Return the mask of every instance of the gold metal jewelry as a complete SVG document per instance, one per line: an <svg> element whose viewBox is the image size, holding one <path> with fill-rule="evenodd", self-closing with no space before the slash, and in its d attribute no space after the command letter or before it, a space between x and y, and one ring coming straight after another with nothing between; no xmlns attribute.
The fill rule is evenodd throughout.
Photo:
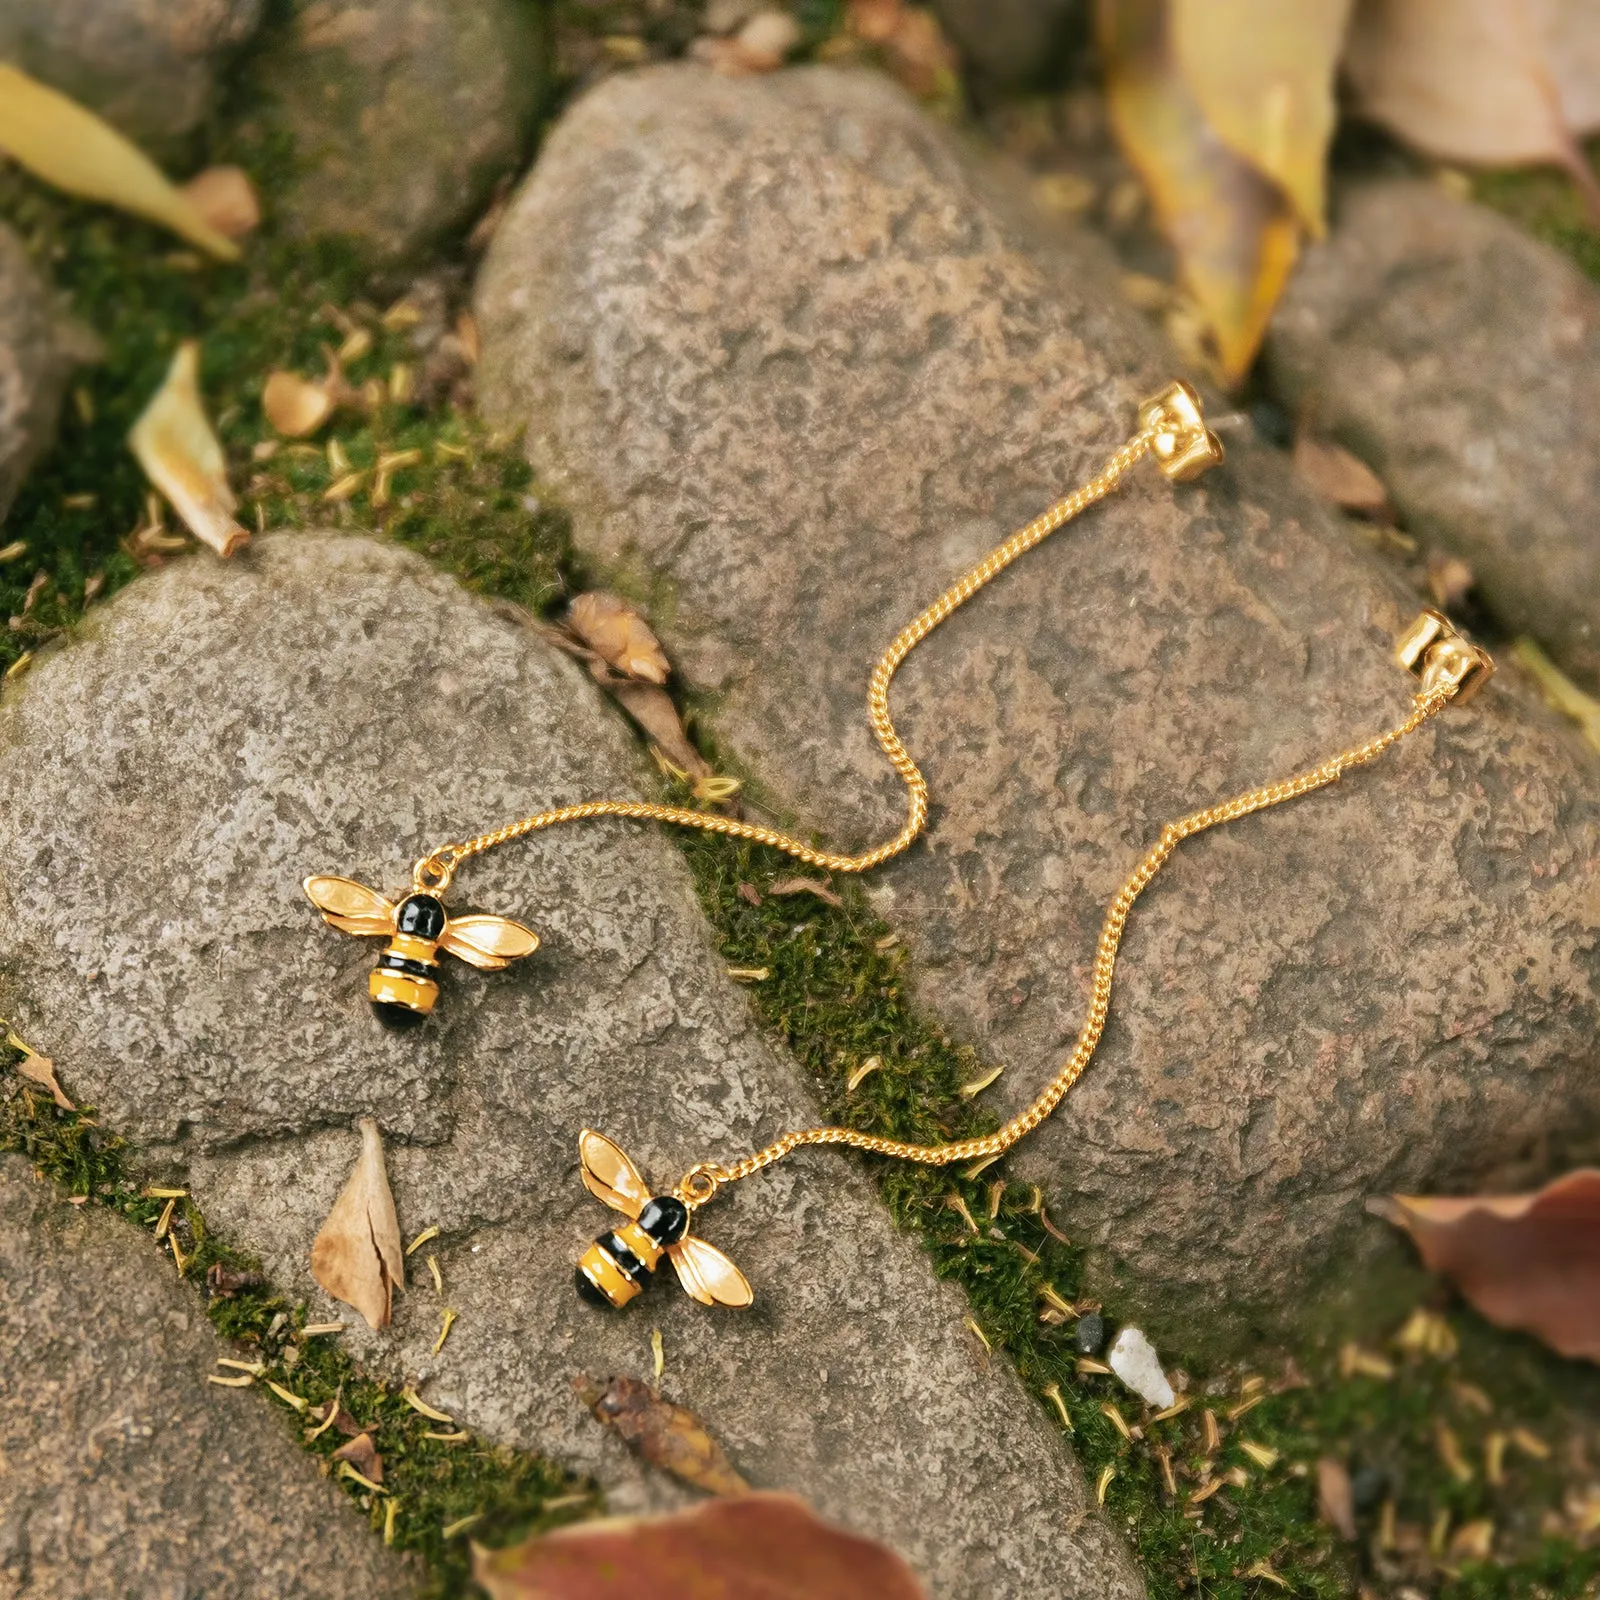
<svg viewBox="0 0 1600 1600"><path fill-rule="evenodd" d="M1004 541L898 633L872 671L867 692L868 720L880 747L908 789L907 819L895 837L858 855L821 850L777 830L683 807L636 801L591 801L542 811L465 841L441 845L413 864L411 892L396 905L349 879L317 875L304 880L304 890L330 925L355 935L389 935L434 929L421 935L482 968L499 968L537 948L539 940L530 930L498 918L447 919L440 900L464 862L491 849L553 826L605 816L664 823L745 840L780 850L812 866L839 873L863 873L902 853L922 833L930 798L926 780L897 734L888 711L888 689L898 667L921 641L1009 565L1112 491L1147 453L1172 482L1189 481L1223 460L1223 445L1206 426L1199 397L1191 386L1178 380L1141 405L1138 430L1087 483ZM381 1020L398 1027L421 1021L438 995L433 952L391 942L369 982L369 994ZM486 946L461 932L491 922L500 925Z"/></svg>
<svg viewBox="0 0 1600 1600"><path fill-rule="evenodd" d="M1036 1099L993 1134L936 1145L917 1145L842 1127L818 1127L787 1133L759 1151L729 1165L706 1161L691 1168L672 1191L690 1218L724 1186L742 1180L807 1145L840 1145L927 1166L942 1166L1000 1156L1047 1120L1088 1067L1107 1021L1117 951L1134 902L1185 838L1326 787L1352 768L1368 765L1455 700L1464 702L1484 686L1495 668L1488 654L1460 636L1441 612L1426 609L1400 637L1395 660L1419 680L1411 714L1399 725L1322 763L1311 771L1248 792L1169 823L1110 904L1101 929L1093 966L1089 1008L1074 1050ZM601 1301L620 1308L637 1293L642 1280L623 1267L631 1286L620 1298L605 1295ZM599 1136L586 1130L580 1142L580 1154ZM584 1182L595 1192L586 1170Z"/></svg>

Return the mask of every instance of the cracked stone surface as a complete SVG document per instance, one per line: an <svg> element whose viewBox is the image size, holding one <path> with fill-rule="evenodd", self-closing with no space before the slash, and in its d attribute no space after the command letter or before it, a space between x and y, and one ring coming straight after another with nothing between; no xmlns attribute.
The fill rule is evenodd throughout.
<svg viewBox="0 0 1600 1600"><path fill-rule="evenodd" d="M30 464L44 451L53 436L68 369L56 335L48 292L14 232L0 225L0 523L3 519Z"/></svg>
<svg viewBox="0 0 1600 1600"><path fill-rule="evenodd" d="M343 1495L326 1482L260 1397L206 1385L205 1375L228 1347L211 1331L197 1296L152 1242L101 1208L70 1206L19 1157L0 1160L0 1444L0 1593L22 1600L181 1600L211 1594L237 1600L340 1600L355 1593L390 1600L416 1593L414 1568L384 1549Z"/></svg>
<svg viewBox="0 0 1600 1600"><path fill-rule="evenodd" d="M663 1332L666 1394L703 1415L753 1484L798 1491L828 1516L899 1547L940 1597L1137 1596L1144 1592L1047 1416L1003 1363L978 1364L962 1327L966 1304L893 1226L857 1168L838 1158L795 1160L733 1191L703 1214L702 1230L741 1263L758 1291L752 1311L709 1313L666 1283L621 1316L592 1311L573 1295L572 1262L611 1217L579 1187L574 1146L585 1123L611 1133L663 1186L704 1157L732 1156L815 1118L792 1062L766 1043L710 946L681 855L652 833L612 823L540 836L472 864L450 900L528 919L546 940L538 955L499 975L452 965L436 1017L420 1034L386 1034L367 1011L363 983L377 947L324 928L299 893L304 873L335 870L392 891L430 846L553 803L642 790L648 766L588 678L530 632L401 551L355 538L274 535L234 562L187 561L140 579L12 688L0 705L0 998L29 1042L55 1059L68 1091L190 1183L211 1224L263 1257L274 1279L324 1313L340 1312L309 1280L309 1245L357 1155L356 1116L379 1117L404 1236L435 1223L447 1301L461 1315L439 1357L431 1354L443 1310L419 1258L389 1334L342 1336L377 1371L420 1379L429 1400L469 1426L597 1474L616 1510L676 1504L682 1493L641 1469L570 1391L575 1375L650 1374L652 1326Z"/></svg>
<svg viewBox="0 0 1600 1600"><path fill-rule="evenodd" d="M289 228L300 235L354 235L383 260L404 259L471 220L498 179L514 171L529 140L543 80L542 27L536 8L517 0L295 0L290 18L264 48L253 70L276 102L272 115L294 140L297 174L276 204Z"/></svg>
<svg viewBox="0 0 1600 1600"><path fill-rule="evenodd" d="M529 456L570 502L581 549L644 595L689 681L712 693L714 729L805 827L853 847L891 834L905 800L864 725L866 675L895 629L1004 536L1087 476L1129 432L1137 401L1172 375L1108 280L1101 249L1071 234L1037 245L931 119L882 78L817 67L738 82L672 66L607 82L570 109L507 212L479 281L480 391L496 422L526 424ZM1597 1014L1597 818L1592 767L1508 672L1485 695L1335 790L1187 843L1134 913L1101 1054L1063 1108L1012 1159L1051 1187L1102 1274L1122 1273L1115 1305L1193 1347L1280 1327L1344 1284L1377 1316L1404 1260L1362 1202L1388 1189L1427 1193L1507 1180L1594 1153L1600 1089L1589 1066ZM1400 720L1412 702L1389 651L1416 600L1288 477L1279 456L1239 439L1226 468L1178 489L1145 466L1119 496L1030 555L915 653L895 683L896 719L932 783L928 838L869 881L876 903L908 940L923 1004L1006 1071L988 1101L1008 1113L1032 1098L1077 1037L1102 908L1169 818L1316 762Z"/></svg>
<svg viewBox="0 0 1600 1600"><path fill-rule="evenodd" d="M8 0L0 10L0 59L11 61L99 113L146 149L163 155L177 154L214 108L216 78L231 54L254 34L265 7L262 0L43 0Z"/></svg>
<svg viewBox="0 0 1600 1600"><path fill-rule="evenodd" d="M1331 235L1308 253L1275 317L1267 349L1271 379L1289 404L1350 445L1380 473L1409 530L1471 563L1484 598L1509 630L1532 634L1591 688L1600 686L1600 545L1592 512L1600 486L1600 289L1566 257L1497 215L1418 179L1357 185L1339 196Z"/></svg>

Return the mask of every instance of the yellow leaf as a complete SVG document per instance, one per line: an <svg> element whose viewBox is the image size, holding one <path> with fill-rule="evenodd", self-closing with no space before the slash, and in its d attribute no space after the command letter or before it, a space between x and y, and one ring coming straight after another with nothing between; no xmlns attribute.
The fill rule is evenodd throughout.
<svg viewBox="0 0 1600 1600"><path fill-rule="evenodd" d="M1337 114L1334 92L1336 68L1353 0L1172 0L1172 43L1178 65L1207 123L1229 148L1289 194L1303 226L1316 237L1325 231L1326 157Z"/></svg>
<svg viewBox="0 0 1600 1600"><path fill-rule="evenodd" d="M1574 139L1600 126L1600 11L1591 0L1360 0L1350 34L1344 69L1360 110L1423 151L1447 159L1489 164L1547 160L1565 164L1592 189L1593 180Z"/></svg>
<svg viewBox="0 0 1600 1600"><path fill-rule="evenodd" d="M161 172L149 158L97 116L13 66L0 61L0 148L42 180L81 198L108 203L162 225L219 259L237 260L239 252Z"/></svg>
<svg viewBox="0 0 1600 1600"><path fill-rule="evenodd" d="M199 388L199 344L190 339L179 346L165 380L131 430L128 443L150 481L168 499L193 534L226 558L250 541L249 531L232 518L237 502L227 480L224 453L208 421Z"/></svg>
<svg viewBox="0 0 1600 1600"><path fill-rule="evenodd" d="M1206 122L1170 51L1161 0L1099 0L1098 20L1111 116L1119 139L1147 184L1158 219L1177 252L1186 283L1214 338L1222 377L1236 383L1247 373L1298 253L1299 227L1284 193L1226 146Z"/></svg>

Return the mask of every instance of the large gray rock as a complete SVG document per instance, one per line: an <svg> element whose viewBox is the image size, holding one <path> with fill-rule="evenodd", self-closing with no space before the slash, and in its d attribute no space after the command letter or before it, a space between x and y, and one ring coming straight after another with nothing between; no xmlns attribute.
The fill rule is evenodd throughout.
<svg viewBox="0 0 1600 1600"><path fill-rule="evenodd" d="M0 521L2 521L30 464L50 444L69 367L60 346L47 290L36 273L20 241L10 229L0 225Z"/></svg>
<svg viewBox="0 0 1600 1600"><path fill-rule="evenodd" d="M261 18L265 0L7 0L0 8L0 59L11 61L93 109L155 155L177 154L213 109L217 75L234 51L253 34Z"/></svg>
<svg viewBox="0 0 1600 1600"><path fill-rule="evenodd" d="M0 1156L0 1481L0 1592L24 1600L171 1600L202 1595L241 1600L344 1600L347 1596L398 1597L416 1592L415 1569L386 1551L259 1397L207 1385L205 1375L228 1349L210 1330L197 1297L150 1241L102 1209L71 1207L18 1156Z"/></svg>
<svg viewBox="0 0 1600 1600"><path fill-rule="evenodd" d="M1420 180L1364 183L1340 195L1330 238L1309 251L1274 319L1267 349L1269 373L1286 402L1350 445L1379 472L1410 530L1470 562L1482 594L1506 628L1534 635L1590 687L1600 685L1600 534L1593 514L1600 495L1600 291L1570 260L1484 208L1465 203Z"/></svg>
<svg viewBox="0 0 1600 1600"><path fill-rule="evenodd" d="M296 176L275 200L281 219L298 235L335 234L356 237L385 261L407 258L468 222L483 204L496 179L516 169L528 142L543 83L543 28L538 7L523 0L295 0L291 16L263 50L252 70L277 104L276 115L294 141Z"/></svg>
<svg viewBox="0 0 1600 1600"><path fill-rule="evenodd" d="M746 1001L711 951L680 854L652 833L615 823L542 835L473 863L452 899L528 918L546 939L535 958L490 977L454 964L436 1018L420 1034L388 1035L367 1012L363 980L377 949L322 926L298 889L307 871L338 870L391 890L430 845L556 802L639 791L639 750L585 675L533 635L398 550L350 538L276 536L227 565L198 559L145 578L93 615L78 642L38 665L0 704L0 955L8 1016L60 1065L70 1092L188 1176L211 1224L263 1256L276 1282L337 1313L308 1277L309 1245L357 1154L353 1117L379 1116L405 1236L437 1223L447 1300L461 1318L435 1357L442 1307L418 1256L392 1334L343 1336L378 1372L420 1379L432 1401L472 1427L599 1474L615 1509L674 1503L678 1492L640 1470L571 1392L576 1375L649 1374L651 1326L664 1333L667 1393L703 1415L753 1483L799 1491L828 1515L904 1550L940 1596L1137 1596L1141 1588L1103 1521L1078 1521L1086 1491L1052 1424L1003 1365L978 1370L962 1330L963 1306L842 1158L792 1162L707 1211L702 1229L745 1267L759 1295L751 1312L711 1314L668 1285L620 1317L580 1305L571 1287L574 1258L611 1218L577 1183L576 1135L587 1122L613 1134L663 1186L700 1159L736 1154L814 1116L792 1065L752 1029Z"/></svg>
<svg viewBox="0 0 1600 1600"><path fill-rule="evenodd" d="M905 800L863 723L866 672L897 627L1003 536L1088 475L1130 431L1137 401L1167 377L1087 245L1024 249L924 113L881 79L817 68L736 83L673 67L607 83L568 112L502 224L479 286L483 392L498 421L526 423L530 456L570 499L583 552L650 591L676 657L710 698L716 732L809 829L854 846L892 834ZM1592 776L1515 681L1506 680L1336 790L1186 845L1133 917L1103 1048L1090 1073L1016 1159L1063 1196L1068 1229L1129 1278L1117 1306L1150 1314L1190 1346L1298 1318L1331 1281L1382 1294L1372 1270L1386 1231L1362 1213L1367 1194L1475 1185L1543 1139L1552 1159L1593 1146L1600 1087L1588 1067L1597 1015L1597 817ZM897 720L932 782L932 825L925 843L869 880L875 902L908 939L922 1002L1006 1071L989 1101L1013 1112L1051 1075L1077 1035L1102 908L1168 818L1304 767L1403 718L1414 686L1390 661L1392 637L1415 603L1265 451L1242 441L1228 468L1178 490L1144 466L1118 497L1007 574L910 659L893 691Z"/></svg>

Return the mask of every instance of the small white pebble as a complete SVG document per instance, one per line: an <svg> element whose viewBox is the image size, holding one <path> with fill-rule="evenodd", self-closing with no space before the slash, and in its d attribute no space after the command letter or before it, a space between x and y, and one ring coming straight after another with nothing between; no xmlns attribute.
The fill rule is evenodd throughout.
<svg viewBox="0 0 1600 1600"><path fill-rule="evenodd" d="M1164 1372L1156 1351L1142 1331L1134 1327L1126 1327L1119 1333L1106 1358L1109 1366L1127 1387L1157 1409L1165 1409L1175 1403L1175 1393Z"/></svg>

